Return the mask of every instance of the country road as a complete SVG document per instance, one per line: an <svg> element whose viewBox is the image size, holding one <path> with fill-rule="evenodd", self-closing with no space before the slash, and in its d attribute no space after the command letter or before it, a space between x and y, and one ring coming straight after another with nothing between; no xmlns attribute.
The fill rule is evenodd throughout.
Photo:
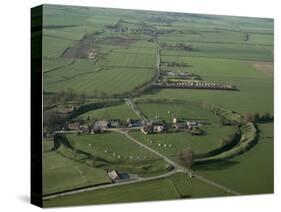
<svg viewBox="0 0 281 212"><path fill-rule="evenodd" d="M95 186L84 188L78 189L76 190L63 192L51 195L44 196L43 199L43 200L47 200L65 196L76 194L84 192L92 191L102 189L108 188L125 185L142 182L160 179L163 178L173 175L177 172L181 172L180 171L174 170L171 171L164 174L150 177L142 178L140 177L135 180L130 180L128 181L115 183L97 186Z"/></svg>
<svg viewBox="0 0 281 212"><path fill-rule="evenodd" d="M181 171L187 170L183 167L182 167L173 161L171 160L167 157L153 149L139 141L135 139L129 135L127 129L126 131L118 130L112 130L120 133L121 133L134 142L140 146L148 150L149 151L150 151L162 158L168 163L174 167L174 169L179 170L183 170Z"/></svg>
<svg viewBox="0 0 281 212"><path fill-rule="evenodd" d="M134 103L131 98L126 98L125 100L129 108L130 107L133 111L133 112L137 114L138 117L146 122L147 122L147 118L145 116Z"/></svg>

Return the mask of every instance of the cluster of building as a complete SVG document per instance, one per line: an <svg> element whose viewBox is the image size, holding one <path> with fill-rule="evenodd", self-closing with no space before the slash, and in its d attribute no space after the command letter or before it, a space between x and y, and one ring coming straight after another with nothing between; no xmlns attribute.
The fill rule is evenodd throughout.
<svg viewBox="0 0 281 212"><path fill-rule="evenodd" d="M230 85L224 85L212 83L208 83L194 82L170 82L168 83L155 83L154 85L159 87L174 88L184 88L201 89L209 89L226 90L236 90L238 89L234 86Z"/></svg>
<svg viewBox="0 0 281 212"><path fill-rule="evenodd" d="M169 126L166 122L162 121L158 121L154 122L150 122L146 124L141 128L141 132L145 134L145 135L149 134L158 133L163 133L168 132Z"/></svg>
<svg viewBox="0 0 281 212"><path fill-rule="evenodd" d="M84 124L80 121L75 121L67 124L61 131L70 131L82 133L88 133L92 134L103 133L104 130L108 128L131 128L140 129L142 133L146 135L151 134L167 133L169 129L184 129L189 130L192 134L196 135L200 135L199 127L205 124L203 121L184 120L180 120L173 118L171 123L168 123L162 120L145 121L143 120L135 120L129 119L125 121L120 119L100 120L93 121L92 124Z"/></svg>
<svg viewBox="0 0 281 212"><path fill-rule="evenodd" d="M127 119L126 121L118 119L110 119L108 120L96 120L91 123L92 124L85 123L87 124L82 123L85 121L81 120L77 120L69 123L64 126L62 130L65 131L79 131L85 133L89 133L93 134L97 133L101 133L107 128L136 128L141 127L146 123L142 120Z"/></svg>
<svg viewBox="0 0 281 212"><path fill-rule="evenodd" d="M190 77L194 75L194 74L189 72L183 71L175 71L177 72L169 71L165 71L160 73L163 74L161 75L173 77L177 76L184 77L182 78L186 77Z"/></svg>
<svg viewBox="0 0 281 212"><path fill-rule="evenodd" d="M190 130L190 132L194 135L200 135L201 133L201 129L200 131L199 127L205 124L204 123L203 121L183 120L178 120L175 118L173 118L172 123L167 123L164 121L156 121L147 123L141 128L141 132L146 135L148 134L167 133L169 129L185 129Z"/></svg>

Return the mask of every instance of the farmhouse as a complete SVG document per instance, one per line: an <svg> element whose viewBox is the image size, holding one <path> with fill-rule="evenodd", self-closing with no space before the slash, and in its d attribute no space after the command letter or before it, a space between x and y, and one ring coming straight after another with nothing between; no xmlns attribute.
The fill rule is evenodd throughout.
<svg viewBox="0 0 281 212"><path fill-rule="evenodd" d="M110 119L112 120L108 120L107 127L110 128L118 128L120 125L121 120L119 119Z"/></svg>
<svg viewBox="0 0 281 212"><path fill-rule="evenodd" d="M71 122L73 123L69 123L67 126L67 129L70 130L80 130L80 122Z"/></svg>
<svg viewBox="0 0 281 212"><path fill-rule="evenodd" d="M145 135L155 133L164 133L168 131L168 127L166 123L164 122L153 122L149 123L141 128L141 132L145 134Z"/></svg>
<svg viewBox="0 0 281 212"><path fill-rule="evenodd" d="M131 128L132 127L142 127L144 125L144 121L142 120L134 120L128 119L127 122L127 126Z"/></svg>
<svg viewBox="0 0 281 212"><path fill-rule="evenodd" d="M120 179L118 172L114 170L107 172L108 177L110 178L112 182L113 182Z"/></svg>
<svg viewBox="0 0 281 212"><path fill-rule="evenodd" d="M99 127L93 127L91 130L91 134L96 134L103 133L103 128Z"/></svg>
<svg viewBox="0 0 281 212"><path fill-rule="evenodd" d="M55 111L59 114L67 114L73 111L74 109L74 107L67 107L63 106L60 106L56 107Z"/></svg>
<svg viewBox="0 0 281 212"><path fill-rule="evenodd" d="M90 126L86 124L82 125L80 125L80 131L81 129L83 133L89 133L90 131Z"/></svg>
<svg viewBox="0 0 281 212"><path fill-rule="evenodd" d="M99 128L103 129L108 127L108 122L104 120L98 120L100 121L96 121L94 124L94 128Z"/></svg>
<svg viewBox="0 0 281 212"><path fill-rule="evenodd" d="M200 122L194 121L187 121L186 123L187 127L191 128L192 127L196 127L202 124L198 123Z"/></svg>

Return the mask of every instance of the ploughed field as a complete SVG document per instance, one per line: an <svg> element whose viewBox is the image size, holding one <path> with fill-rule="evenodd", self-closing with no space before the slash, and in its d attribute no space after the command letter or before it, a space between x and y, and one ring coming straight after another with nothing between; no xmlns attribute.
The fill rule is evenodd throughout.
<svg viewBox="0 0 281 212"><path fill-rule="evenodd" d="M204 134L200 136L192 136L185 131L146 135L137 130L130 130L127 134L179 164L178 154L181 150L188 147L193 149L195 156L206 155L222 146L221 140L238 130L236 126L226 126L221 124L221 116L203 107L203 105L211 105L231 111L229 116L243 116L249 113L273 113L273 20L267 19L217 16L94 8L79 8L62 6L46 5L43 32L43 67L44 91L47 98L60 92L70 90L79 96L85 94L89 102L92 98L102 100L127 97L135 92L139 95L131 97L136 106L147 119L171 122L173 118L205 121L202 127ZM125 136L116 132L105 132L101 134L67 134L57 138L44 141L43 188L44 195L91 186L96 186L112 183L105 172L112 169L132 174L138 177L145 177L161 175L169 172L171 168L167 162L148 150L141 147ZM255 123L255 144L244 152L224 160L203 164L195 164L193 168L194 172L210 180L242 194L273 193L273 121ZM44 201L45 207L58 206L173 199L200 197L224 196L229 194L223 190L194 178L189 178L183 173L177 173L171 176L160 179L85 192ZM161 71L177 73L191 73L198 78L193 82L198 82L233 85L237 87L237 91L153 88L138 92L143 86L151 84L157 75L157 62ZM78 109L77 118L89 123L94 120L122 119L139 119L138 115L122 99L118 104L104 105L83 111ZM253 132L246 132L246 137L251 136ZM240 129L253 125L248 123ZM160 47L159 56L156 50ZM211 155L208 159L216 158ZM188 82L193 80L182 80Z"/></svg>

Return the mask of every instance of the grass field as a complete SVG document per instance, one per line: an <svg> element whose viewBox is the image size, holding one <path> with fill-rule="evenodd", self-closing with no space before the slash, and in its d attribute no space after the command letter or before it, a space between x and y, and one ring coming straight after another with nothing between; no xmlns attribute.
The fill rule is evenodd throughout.
<svg viewBox="0 0 281 212"><path fill-rule="evenodd" d="M273 112L273 76L269 74L256 69L250 64L252 62L223 59L197 58L191 57L163 57L165 61L173 61L190 65L190 66L185 69L202 77L203 81L216 83L236 85L240 91L231 91L227 92L223 91L193 90L185 90L179 89L175 90L169 89L162 89L156 94L140 97L143 98L164 98L171 97L174 99L183 99L197 101L204 101L224 106L225 107L242 113L250 111L259 112Z"/></svg>
<svg viewBox="0 0 281 212"><path fill-rule="evenodd" d="M95 167L97 167L110 170L111 169L137 174L145 176L158 174L167 172L169 169L169 165L163 160L160 157L141 147L129 140L123 135L118 133L110 132L103 133L105 134L87 135L80 136L74 135L68 135L67 138L69 142L74 148L95 156L101 160L97 159L95 163Z"/></svg>
<svg viewBox="0 0 281 212"><path fill-rule="evenodd" d="M116 106L106 107L99 109L90 111L81 115L80 117L85 120L87 120L89 117L90 119L91 120L95 119L98 120L103 120L114 119L127 120L128 118L133 119L137 119L139 118L124 102L123 104Z"/></svg>
<svg viewBox="0 0 281 212"><path fill-rule="evenodd" d="M45 194L47 194L69 190L90 185L96 185L100 184L111 183L110 179L108 178L106 173L104 170L86 166L87 165L80 164L68 159L63 157L57 153L53 151L53 152L44 153L43 160L43 192Z"/></svg>
<svg viewBox="0 0 281 212"><path fill-rule="evenodd" d="M122 93L127 92L142 84L151 79L154 75L154 71L150 69L145 69L143 68L137 69L137 72L133 71L132 68L122 68L116 67L118 68L112 68L100 71L101 72L86 72L85 74L81 74L81 73L70 78L67 74L68 79L61 80L48 83L48 78L45 82L44 86L45 90L51 92L55 92L63 90L72 89L76 92L79 93L85 92L86 94L90 95L96 91L103 92L110 94L118 94Z"/></svg>
<svg viewBox="0 0 281 212"><path fill-rule="evenodd" d="M105 189L94 191L87 192L80 194L68 196L51 200L44 201L44 207L65 206L77 205L92 204L99 204L112 203L125 202L148 201L175 199L197 197L206 197L223 196L228 195L220 190L195 179L189 179L185 174L179 173L170 177L158 180L115 187L109 189Z"/></svg>
<svg viewBox="0 0 281 212"><path fill-rule="evenodd" d="M199 167L195 167L196 172L223 185L226 185L239 192L243 194L252 194L271 193L274 191L273 184L274 180L273 179L274 174L273 171L273 125L271 122L266 124L259 124L258 126L261 131L259 140L257 145L247 153L225 162Z"/></svg>

